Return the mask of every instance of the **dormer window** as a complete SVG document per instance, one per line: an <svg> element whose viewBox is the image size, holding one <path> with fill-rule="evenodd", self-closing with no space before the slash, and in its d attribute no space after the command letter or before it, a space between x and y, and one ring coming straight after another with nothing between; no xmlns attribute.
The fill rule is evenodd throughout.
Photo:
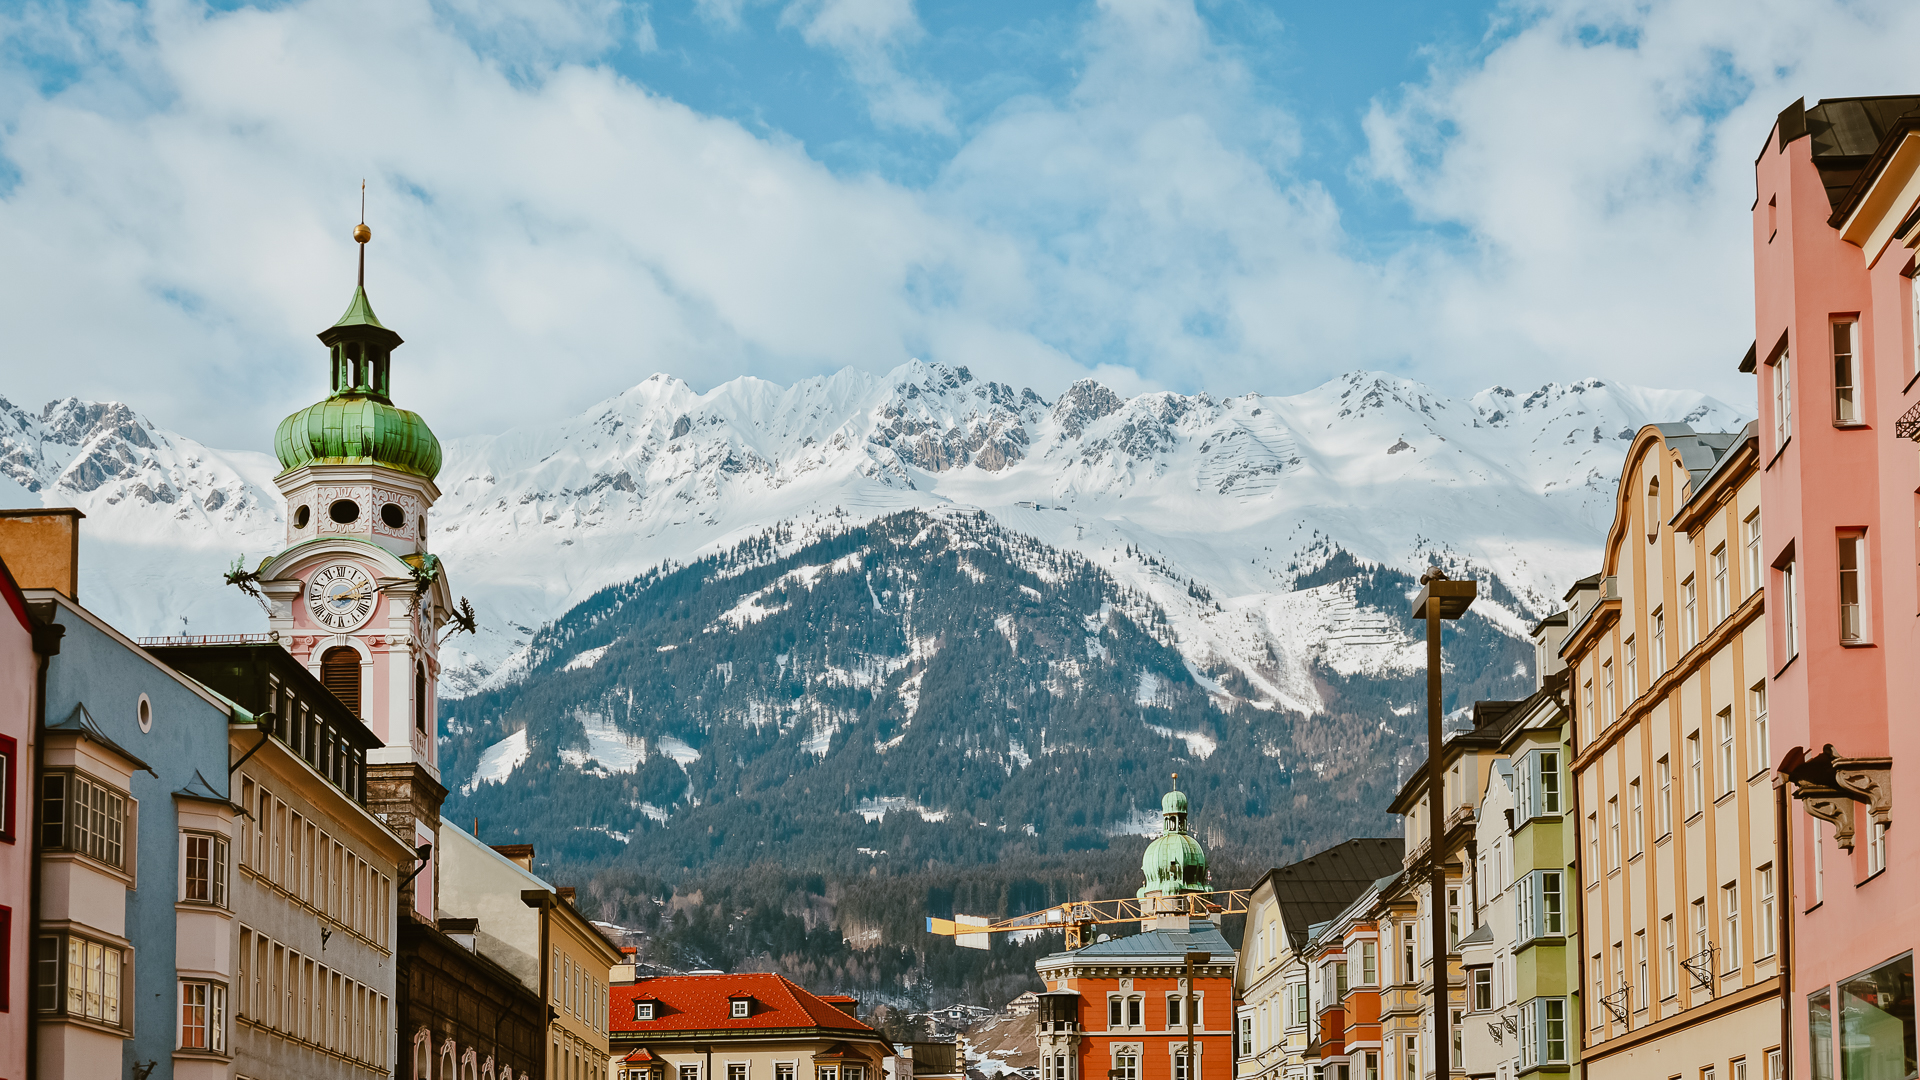
<svg viewBox="0 0 1920 1080"><path fill-rule="evenodd" d="M634 1005L634 1021L650 1021L655 1019L655 1003L651 1001L636 1001Z"/></svg>
<svg viewBox="0 0 1920 1080"><path fill-rule="evenodd" d="M748 1018L750 1014L751 998L737 997L730 999L730 1017L735 1019Z"/></svg>

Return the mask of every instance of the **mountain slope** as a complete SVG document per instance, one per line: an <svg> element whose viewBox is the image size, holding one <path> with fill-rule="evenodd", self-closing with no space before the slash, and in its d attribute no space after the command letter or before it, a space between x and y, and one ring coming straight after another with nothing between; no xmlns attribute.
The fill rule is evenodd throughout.
<svg viewBox="0 0 1920 1080"><path fill-rule="evenodd" d="M1177 768L1211 846L1275 852L1381 819L1413 742L1419 675L1361 679L1355 692L1334 672L1322 673L1331 712L1317 718L1246 704L1230 671L1220 685L1191 670L1159 608L1093 563L1011 532L976 510L904 511L797 545L781 530L717 555L598 593L535 636L524 679L444 706L443 773L455 791L445 813L533 843L557 863L636 866L651 874L777 858L785 865L848 875L885 863L980 864L1106 848L1111 837L1158 831L1157 796ZM1477 614L1449 633L1455 698L1516 693L1526 680L1526 648ZM1409 632L1405 577L1346 561L1315 591L1342 598L1386 630Z"/></svg>

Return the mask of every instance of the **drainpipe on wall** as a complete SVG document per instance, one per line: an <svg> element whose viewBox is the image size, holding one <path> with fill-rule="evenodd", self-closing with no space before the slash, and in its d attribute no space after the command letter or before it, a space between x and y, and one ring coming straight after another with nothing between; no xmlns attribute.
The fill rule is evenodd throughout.
<svg viewBox="0 0 1920 1080"><path fill-rule="evenodd" d="M1793 1074L1791 1048L1792 987L1791 974L1794 959L1791 916L1794 900L1790 829L1790 815L1785 776L1774 776L1776 830L1778 849L1776 860L1779 902L1776 915L1778 940L1776 964L1780 986L1782 1076L1790 1080Z"/></svg>
<svg viewBox="0 0 1920 1080"><path fill-rule="evenodd" d="M65 627L52 621L56 608L52 603L29 606L31 643L37 659L33 711L32 757L28 771L30 787L27 803L27 826L30 836L28 935L29 944L27 962L31 974L41 918L42 837L35 810L40 793L46 722L47 680L51 657L59 654ZM37 1046L38 1030L34 1004L36 987L29 977L24 1005L27 1014L26 1043L26 1077L31 1080L38 1076Z"/></svg>

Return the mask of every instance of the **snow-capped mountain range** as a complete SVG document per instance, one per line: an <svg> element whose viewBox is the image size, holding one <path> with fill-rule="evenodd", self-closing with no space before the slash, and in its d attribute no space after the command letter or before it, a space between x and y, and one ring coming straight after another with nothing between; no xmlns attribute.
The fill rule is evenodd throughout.
<svg viewBox="0 0 1920 1080"><path fill-rule="evenodd" d="M1293 580L1343 550L1362 560L1413 571L1435 559L1504 585L1475 607L1517 635L1596 563L1626 442L1646 422L1684 422L1700 430L1737 430L1748 415L1699 392L1637 388L1593 380L1516 392L1499 386L1461 400L1400 377L1356 372L1295 396L1121 395L1087 380L1051 400L950 367L912 362L883 375L850 370L785 386L742 378L703 392L660 374L582 413L548 425L449 441L430 528L456 588L480 609L482 632L462 640L448 677L451 693L513 679L534 631L595 591L659 565L724 549L784 522L792 545L901 509L973 508L1042 543L1081 554L1162 607L1196 678L1231 667L1247 678L1255 704L1311 713L1319 703L1309 665L1318 658L1346 674L1418 664L1417 645L1398 631L1375 626L1332 586L1294 591ZM155 427L125 405L63 400L32 414L0 399L0 504L77 506L83 510L82 600L132 634L259 630L265 617L218 576L240 554L250 565L280 546L285 529L268 453L218 450Z"/></svg>

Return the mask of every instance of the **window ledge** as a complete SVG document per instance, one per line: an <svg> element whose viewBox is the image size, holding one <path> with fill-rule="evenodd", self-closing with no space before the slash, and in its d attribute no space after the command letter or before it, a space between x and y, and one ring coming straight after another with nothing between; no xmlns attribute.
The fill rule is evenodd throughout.
<svg viewBox="0 0 1920 1080"><path fill-rule="evenodd" d="M1798 659L1799 654L1796 652L1786 659L1775 672L1773 678L1778 679Z"/></svg>
<svg viewBox="0 0 1920 1080"><path fill-rule="evenodd" d="M1688 815L1682 822L1683 826L1689 826L1700 820L1704 817L1704 810L1695 810Z"/></svg>
<svg viewBox="0 0 1920 1080"><path fill-rule="evenodd" d="M1736 790L1729 790L1716 797L1713 805L1717 807L1724 803L1736 794Z"/></svg>
<svg viewBox="0 0 1920 1080"><path fill-rule="evenodd" d="M1865 421L1835 421L1832 426L1838 430L1859 430L1870 429L1871 425Z"/></svg>
<svg viewBox="0 0 1920 1080"><path fill-rule="evenodd" d="M1856 883L1856 888L1860 888L1882 876L1886 873L1886 868L1883 867L1880 871L1876 871L1860 881Z"/></svg>
<svg viewBox="0 0 1920 1080"><path fill-rule="evenodd" d="M1787 439L1782 442L1768 461L1764 471L1769 471L1791 445L1793 436L1789 435Z"/></svg>
<svg viewBox="0 0 1920 1080"><path fill-rule="evenodd" d="M1876 647L1876 643L1869 639L1860 639L1850 641L1842 639L1839 643L1842 648L1851 649L1859 649Z"/></svg>

